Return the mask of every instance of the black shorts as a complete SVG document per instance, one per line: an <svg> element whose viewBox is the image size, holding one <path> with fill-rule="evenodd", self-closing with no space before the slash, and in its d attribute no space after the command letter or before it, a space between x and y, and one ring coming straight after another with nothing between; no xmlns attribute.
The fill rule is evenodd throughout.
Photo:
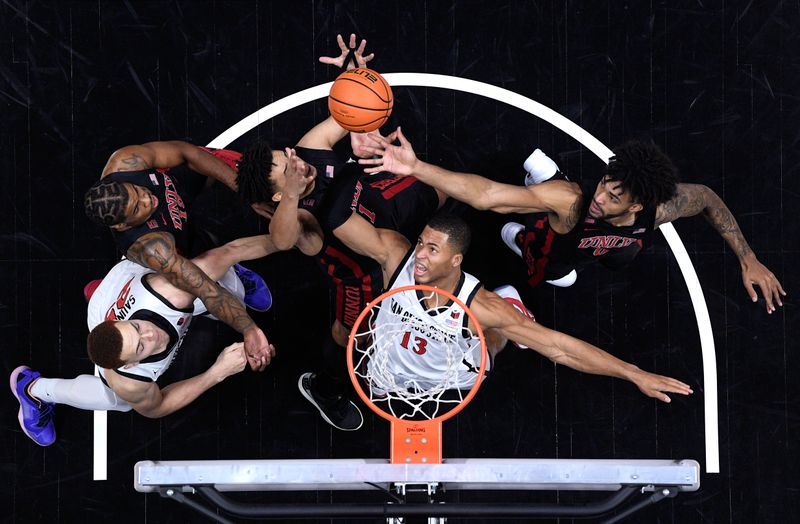
<svg viewBox="0 0 800 524"><path fill-rule="evenodd" d="M347 328L352 328L356 320L367 304L381 293L383 286L383 275L379 264L371 259L358 255L336 243L328 243L317 257L321 268L328 276L332 291L331 298L335 318Z"/></svg>

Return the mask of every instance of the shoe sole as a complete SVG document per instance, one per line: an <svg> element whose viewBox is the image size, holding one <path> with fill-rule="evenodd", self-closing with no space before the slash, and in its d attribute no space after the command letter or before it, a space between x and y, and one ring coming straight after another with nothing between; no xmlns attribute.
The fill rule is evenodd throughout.
<svg viewBox="0 0 800 524"><path fill-rule="evenodd" d="M266 312L270 310L272 305L272 297L271 293L267 287L266 289L266 293L268 293L270 297L269 300L269 304L266 308L254 307L253 305L245 303L245 304L247 308L257 312ZM266 283L265 286L266 288Z"/></svg>
<svg viewBox="0 0 800 524"><path fill-rule="evenodd" d="M363 426L363 415L358 407L353 404L352 401L349 401L361 415L361 421L357 427L352 429L342 428L333 423L326 415L313 398L313 397L303 385L303 379L311 374L302 374L298 380L298 388L303 396L317 409L321 416L328 424L337 429L343 431L355 431L359 429Z"/></svg>
<svg viewBox="0 0 800 524"><path fill-rule="evenodd" d="M524 230L524 226L521 224L510 222L502 227L500 236L504 244L518 256L522 259L522 252L521 247L516 244L515 239L520 230ZM514 234L511 235L506 232L512 230L516 230ZM508 235L509 240L505 239Z"/></svg>
<svg viewBox="0 0 800 524"><path fill-rule="evenodd" d="M267 312L271 308L273 301L271 293L268 286L261 276L251 270L246 268L240 264L233 265L241 269L237 270L233 267L237 277L244 287L245 286L242 274L250 274L254 276L248 278L251 282L258 278L264 287L264 290L269 297L269 305L264 308L259 307L255 307L251 304L247 304L246 297L244 301L247 308L257 312Z"/></svg>
<svg viewBox="0 0 800 524"><path fill-rule="evenodd" d="M11 391L14 396L20 405L20 408L18 412L18 421L21 428L26 435L34 442L38 445L44 447L51 445L55 440L47 444L43 444L39 442L30 434L25 426L24 421L22 402L19 397L16 390L17 378L24 370L30 370L30 368L26 366L16 367L10 376L9 383Z"/></svg>

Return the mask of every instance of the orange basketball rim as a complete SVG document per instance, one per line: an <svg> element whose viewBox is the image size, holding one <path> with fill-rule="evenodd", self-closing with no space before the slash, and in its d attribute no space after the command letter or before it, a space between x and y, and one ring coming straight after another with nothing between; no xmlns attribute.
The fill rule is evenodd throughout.
<svg viewBox="0 0 800 524"><path fill-rule="evenodd" d="M477 392L484 377L488 359L484 334L476 317L462 301L449 292L426 285L410 285L390 290L382 294L366 306L357 319L350 333L347 349L347 365L351 380L360 398L378 415L391 423L390 458L391 464L425 463L442 464L442 447L441 430L442 422L455 416L470 402ZM397 341L404 348L411 319L398 313L391 305L397 303L398 299L419 301L420 292L428 299L438 294L446 300L446 308L454 303L468 315L458 327L452 326L451 339L464 337L470 345L469 356L459 352L458 344L440 345L441 351L448 354L444 360L448 364L439 381L429 386L421 386L413 381L413 387L404 382L398 385L393 380L391 388L377 376L381 368L372 361L386 361L387 348L397 347ZM456 370L465 363L475 378L465 395L465 388L447 389ZM407 404L415 414L427 413L423 406L428 406L430 413L421 420L410 420L391 409L392 401ZM420 316L414 316L413 323L433 322ZM446 413L438 414L442 404L453 405ZM481 360L479 366L469 366L468 358ZM467 329L467 319L471 320L474 330ZM390 405L388 411L377 404ZM392 329L381 329L387 325L396 326ZM442 326L438 325L432 329L442 331Z"/></svg>

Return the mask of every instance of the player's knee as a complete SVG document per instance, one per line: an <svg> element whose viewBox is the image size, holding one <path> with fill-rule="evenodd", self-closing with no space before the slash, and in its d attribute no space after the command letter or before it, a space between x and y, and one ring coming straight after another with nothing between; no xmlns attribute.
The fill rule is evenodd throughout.
<svg viewBox="0 0 800 524"><path fill-rule="evenodd" d="M333 325L331 329L331 333L334 340L337 344L343 347L347 346L349 339L349 330L338 320L336 320Z"/></svg>
<svg viewBox="0 0 800 524"><path fill-rule="evenodd" d="M225 265L228 266L238 262L237 252L241 252L239 248L241 245L238 239L227 243L213 250L216 258Z"/></svg>

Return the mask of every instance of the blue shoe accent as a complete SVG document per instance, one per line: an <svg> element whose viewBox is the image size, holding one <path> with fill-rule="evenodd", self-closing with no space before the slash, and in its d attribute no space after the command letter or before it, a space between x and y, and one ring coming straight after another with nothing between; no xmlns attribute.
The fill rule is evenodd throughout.
<svg viewBox="0 0 800 524"><path fill-rule="evenodd" d="M50 446L56 439L56 433L52 417L55 404L43 402L30 396L27 391L29 385L36 379L40 377L40 373L31 370L26 366L19 366L11 373L10 382L11 391L20 403L18 418L21 428L25 434L40 446Z"/></svg>
<svg viewBox="0 0 800 524"><path fill-rule="evenodd" d="M245 292L244 302L247 307L256 311L263 312L269 310L272 304L272 296L270 291L264 280L256 273L238 264L233 265L234 270L244 286Z"/></svg>

